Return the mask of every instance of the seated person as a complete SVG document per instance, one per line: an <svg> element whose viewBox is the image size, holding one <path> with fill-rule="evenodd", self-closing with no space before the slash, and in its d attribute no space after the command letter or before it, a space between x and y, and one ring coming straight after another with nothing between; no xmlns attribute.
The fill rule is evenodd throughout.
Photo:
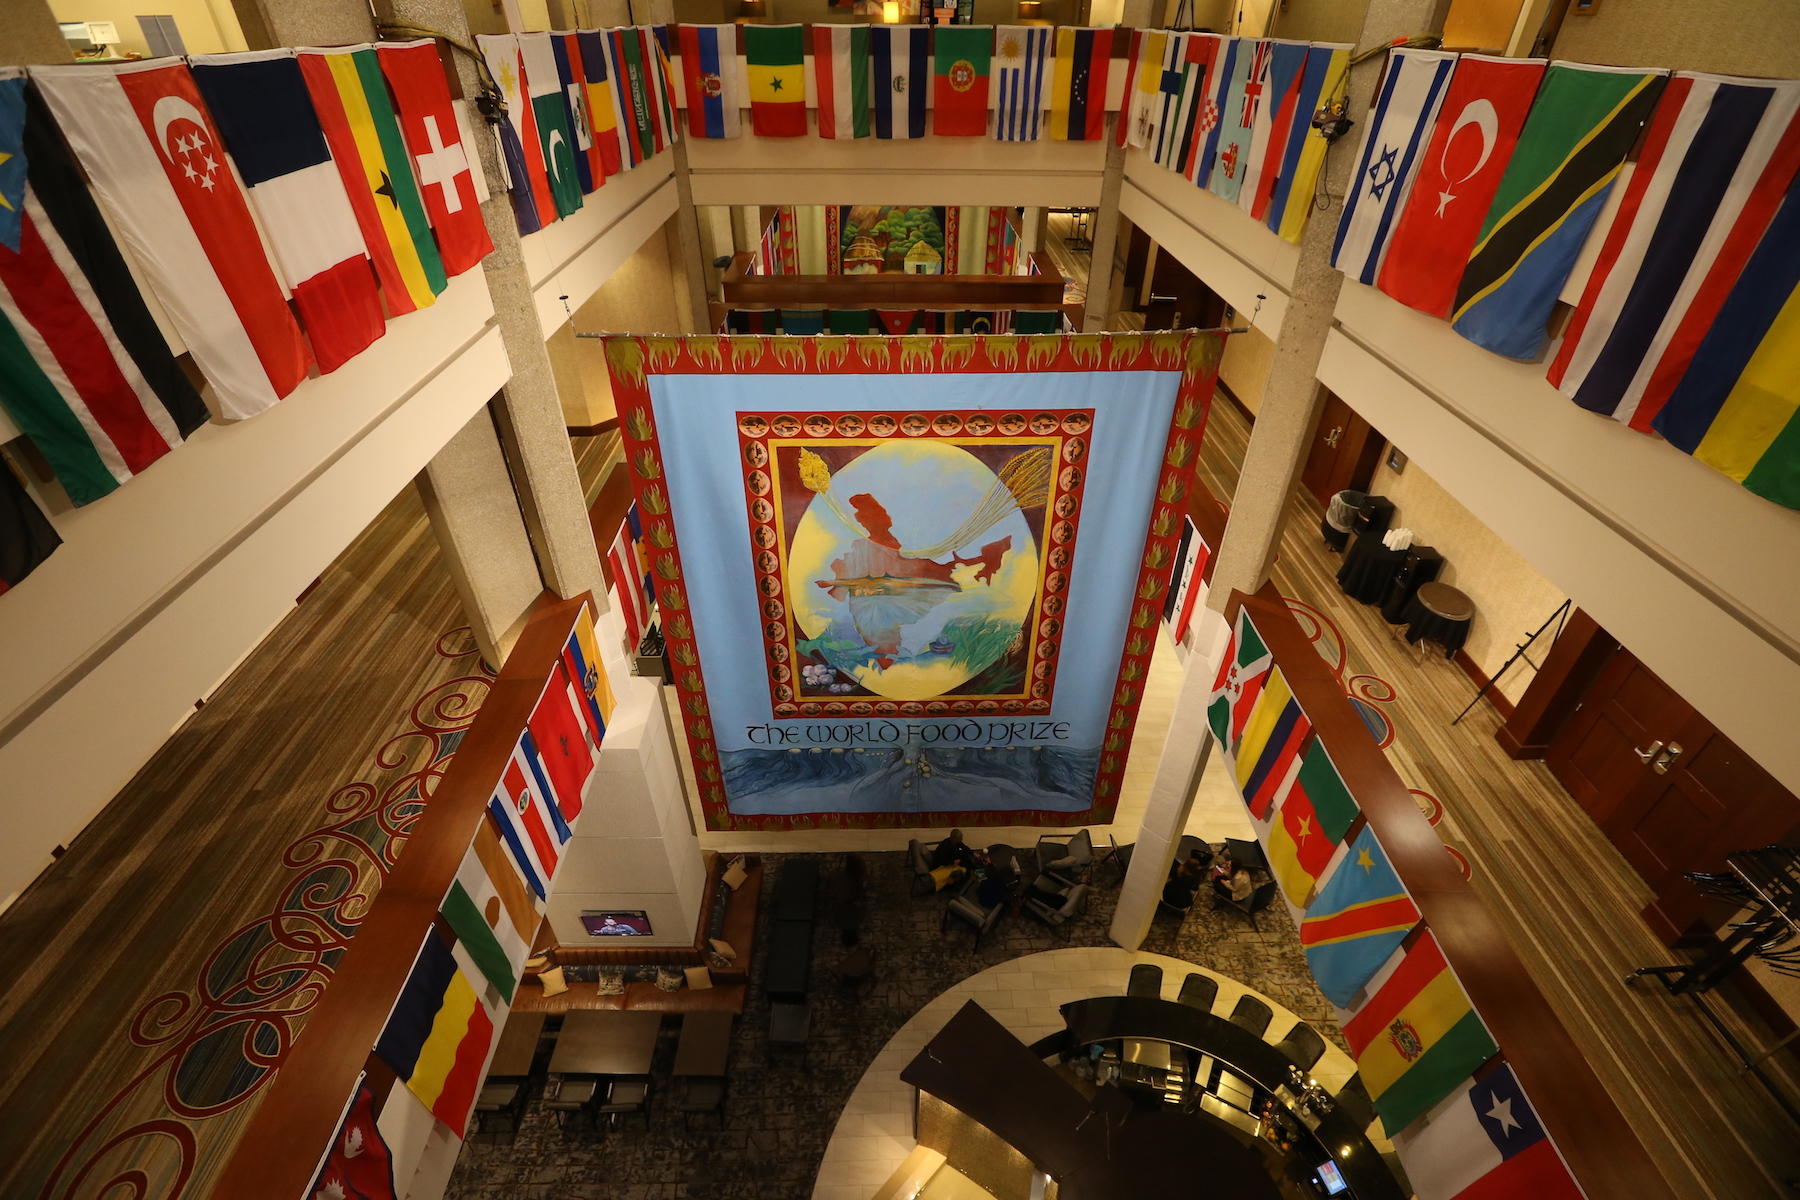
<svg viewBox="0 0 1800 1200"><path fill-rule="evenodd" d="M1221 865L1223 869L1218 872L1219 877L1214 879L1213 884L1214 891L1219 898L1236 903L1242 903L1248 900L1254 891L1254 885L1248 870L1240 863L1231 859L1224 859Z"/></svg>
<svg viewBox="0 0 1800 1200"><path fill-rule="evenodd" d="M952 829L937 845L932 853L931 865L934 870L950 866L969 867L972 861L972 851L963 841L961 829Z"/></svg>
<svg viewBox="0 0 1800 1200"><path fill-rule="evenodd" d="M1191 858L1173 864L1162 895L1162 903L1173 909L1185 912L1192 906L1195 894L1202 881L1204 866L1197 858Z"/></svg>

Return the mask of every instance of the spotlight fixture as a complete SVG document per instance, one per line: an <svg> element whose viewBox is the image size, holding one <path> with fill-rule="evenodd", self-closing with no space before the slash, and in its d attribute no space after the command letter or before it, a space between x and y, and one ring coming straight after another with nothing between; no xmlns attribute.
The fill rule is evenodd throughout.
<svg viewBox="0 0 1800 1200"><path fill-rule="evenodd" d="M1042 7L1042 0L1018 0L1017 15L1018 19L1036 19L1041 17Z"/></svg>
<svg viewBox="0 0 1800 1200"><path fill-rule="evenodd" d="M897 24L900 20L900 5L898 0L884 0L882 7L882 19L885 24Z"/></svg>

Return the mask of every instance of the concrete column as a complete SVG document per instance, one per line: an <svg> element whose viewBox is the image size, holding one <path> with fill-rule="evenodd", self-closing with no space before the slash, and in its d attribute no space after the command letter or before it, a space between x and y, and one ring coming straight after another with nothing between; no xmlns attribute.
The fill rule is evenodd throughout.
<svg viewBox="0 0 1800 1200"><path fill-rule="evenodd" d="M1028 253L1041 251L1043 247L1043 238L1047 209L1043 207L1024 207L1020 217L1020 235L1022 248Z"/></svg>
<svg viewBox="0 0 1800 1200"><path fill-rule="evenodd" d="M1120 228L1120 204L1126 148L1116 144L1114 130L1117 114L1108 114L1105 137L1106 155L1099 206L1094 220L1090 272L1086 295L1083 328L1085 332L1101 332L1107 329L1112 309L1111 300L1114 278L1113 262Z"/></svg>
<svg viewBox="0 0 1800 1200"><path fill-rule="evenodd" d="M760 208L756 206L733 205L731 209L733 239L736 251L740 253L748 252L755 254L760 248Z"/></svg>
<svg viewBox="0 0 1800 1200"><path fill-rule="evenodd" d="M1318 393L1316 372L1343 277L1330 264L1331 249L1355 156L1342 145L1327 157L1325 188L1334 201L1328 211L1312 213L1304 231L1298 268L1218 557L1205 613L1172 718L1136 847L1110 932L1116 943L1135 949L1146 935L1213 741L1204 711L1228 633L1222 614L1233 589L1254 594L1266 580L1282 531L1286 502L1303 460ZM1431 30L1437 0L1371 0L1357 44L1361 50ZM1348 112L1364 120L1385 59L1378 55L1351 70Z"/></svg>
<svg viewBox="0 0 1800 1200"><path fill-rule="evenodd" d="M46 0L10 0L0 6L0 65L25 66L36 64L59 64L73 62L73 56L68 43L61 35L57 19Z"/></svg>
<svg viewBox="0 0 1800 1200"><path fill-rule="evenodd" d="M542 589L537 566L490 413L482 408L433 458L414 480L485 661L496 671L503 665Z"/></svg>
<svg viewBox="0 0 1800 1200"><path fill-rule="evenodd" d="M687 153L687 142L684 137L672 147L674 178L677 189L676 244L671 246L672 258L678 258L678 279L685 282L685 310L689 324L686 333L711 333L711 321L707 305L707 264L702 244L698 215L693 200Z"/></svg>
<svg viewBox="0 0 1800 1200"><path fill-rule="evenodd" d="M324 3L295 3L291 0L231 0L248 48L255 50L300 46L331 46L373 41L377 35L367 4L348 4L334 0Z"/></svg>

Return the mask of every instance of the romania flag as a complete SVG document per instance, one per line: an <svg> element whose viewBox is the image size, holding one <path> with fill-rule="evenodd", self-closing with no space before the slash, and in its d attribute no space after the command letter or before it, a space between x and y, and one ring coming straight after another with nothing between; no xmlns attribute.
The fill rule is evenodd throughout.
<svg viewBox="0 0 1800 1200"><path fill-rule="evenodd" d="M1415 945L1397 952L1384 967L1367 1001L1340 1025L1387 1132L1397 1133L1458 1088L1483 1063L1499 1050L1449 966L1430 931L1425 929Z"/></svg>
<svg viewBox="0 0 1800 1200"><path fill-rule="evenodd" d="M1054 140L1100 140L1104 135L1106 94L1114 33L1110 28L1064 28L1058 29L1051 85L1049 133Z"/></svg>
<svg viewBox="0 0 1800 1200"><path fill-rule="evenodd" d="M434 929L427 932L406 983L376 1045L376 1052L435 1116L461 1138L481 1083L483 1071L495 1031L495 1022L457 957Z"/></svg>
<svg viewBox="0 0 1800 1200"><path fill-rule="evenodd" d="M803 137L807 131L805 90L803 25L795 24L776 26L744 25L744 31L753 131L758 137Z"/></svg>
<svg viewBox="0 0 1800 1200"><path fill-rule="evenodd" d="M1322 743L1315 737L1302 753L1299 767L1278 799L1280 807L1266 837L1266 851L1270 866L1288 899L1298 908L1307 908L1315 884L1323 877L1336 850L1360 811Z"/></svg>

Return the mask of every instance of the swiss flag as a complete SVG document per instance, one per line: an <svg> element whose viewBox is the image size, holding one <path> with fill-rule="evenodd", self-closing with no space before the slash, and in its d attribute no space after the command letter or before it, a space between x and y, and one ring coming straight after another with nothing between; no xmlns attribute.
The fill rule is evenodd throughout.
<svg viewBox="0 0 1800 1200"><path fill-rule="evenodd" d="M456 114L434 41L428 40L378 47L383 74L393 91L403 134L412 155L425 204L448 275L454 276L472 267L493 249L480 209L472 172L479 167L460 140Z"/></svg>

